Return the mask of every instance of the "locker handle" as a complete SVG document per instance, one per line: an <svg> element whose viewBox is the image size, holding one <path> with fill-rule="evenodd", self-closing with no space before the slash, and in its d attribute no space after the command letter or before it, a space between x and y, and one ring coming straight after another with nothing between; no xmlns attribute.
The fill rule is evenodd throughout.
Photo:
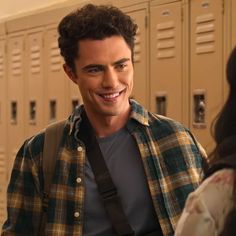
<svg viewBox="0 0 236 236"><path fill-rule="evenodd" d="M51 101L50 99L49 108L50 112L49 116L50 114L49 120L50 122L54 122L56 120L57 106L56 100L52 99Z"/></svg>
<svg viewBox="0 0 236 236"><path fill-rule="evenodd" d="M12 101L11 104L11 124L17 124L17 117L18 113L17 102L16 101Z"/></svg>
<svg viewBox="0 0 236 236"><path fill-rule="evenodd" d="M74 111L79 104L80 106L80 100L76 98L74 100L73 98L71 103L72 107L72 111Z"/></svg>
<svg viewBox="0 0 236 236"><path fill-rule="evenodd" d="M166 93L162 93L157 95L156 96L156 110L157 114L161 115L166 116L167 108L167 98Z"/></svg>
<svg viewBox="0 0 236 236"><path fill-rule="evenodd" d="M205 128L206 126L206 107L205 92L203 91L196 90L193 96L194 107L193 112L193 123L194 127L199 128Z"/></svg>
<svg viewBox="0 0 236 236"><path fill-rule="evenodd" d="M30 124L35 125L36 123L36 109L37 111L36 105L36 101L30 101L29 106L29 122Z"/></svg>

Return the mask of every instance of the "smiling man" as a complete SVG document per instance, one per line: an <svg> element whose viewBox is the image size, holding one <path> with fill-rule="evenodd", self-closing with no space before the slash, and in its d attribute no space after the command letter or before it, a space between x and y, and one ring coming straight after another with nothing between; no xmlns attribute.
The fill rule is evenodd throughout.
<svg viewBox="0 0 236 236"><path fill-rule="evenodd" d="M45 138L45 131L25 141L17 155L8 189L8 218L3 227L2 235L35 235L39 235L78 236L101 236L124 235L149 236L173 235L175 227L187 197L198 185L200 181L200 175L204 161L204 153L201 147L194 139L190 132L179 123L166 117L149 112L136 101L129 99L133 86L133 64L134 42L137 26L130 17L115 7L109 6L99 6L88 4L64 17L58 27L59 37L58 41L61 53L65 61L64 70L68 76L78 87L83 99L83 105L79 106L66 121L57 156L56 165L46 206L43 192L46 180L42 166L44 158L43 153ZM45 210L47 216L45 224L42 223L42 214Z"/></svg>

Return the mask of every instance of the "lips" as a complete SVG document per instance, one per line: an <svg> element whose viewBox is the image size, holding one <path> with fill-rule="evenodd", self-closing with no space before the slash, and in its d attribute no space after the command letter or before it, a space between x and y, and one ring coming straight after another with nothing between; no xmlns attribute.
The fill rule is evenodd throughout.
<svg viewBox="0 0 236 236"><path fill-rule="evenodd" d="M104 99L109 100L110 100L114 99L120 96L120 94L125 90L123 90L119 92L109 93L100 94L98 95Z"/></svg>
<svg viewBox="0 0 236 236"><path fill-rule="evenodd" d="M100 95L102 97L106 99L112 99L118 97L120 93L114 93L110 94L106 94Z"/></svg>

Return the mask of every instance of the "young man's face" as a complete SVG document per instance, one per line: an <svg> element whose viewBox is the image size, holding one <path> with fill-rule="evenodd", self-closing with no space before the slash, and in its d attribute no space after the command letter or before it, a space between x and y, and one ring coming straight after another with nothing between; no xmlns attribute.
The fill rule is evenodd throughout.
<svg viewBox="0 0 236 236"><path fill-rule="evenodd" d="M71 78L79 87L82 96L86 111L93 115L114 116L118 116L129 111L129 101L128 99L131 93L133 85L133 66L131 56L131 51L122 36L112 36L101 40L93 40L87 39L79 42L79 55L75 62L75 67L76 73Z"/></svg>

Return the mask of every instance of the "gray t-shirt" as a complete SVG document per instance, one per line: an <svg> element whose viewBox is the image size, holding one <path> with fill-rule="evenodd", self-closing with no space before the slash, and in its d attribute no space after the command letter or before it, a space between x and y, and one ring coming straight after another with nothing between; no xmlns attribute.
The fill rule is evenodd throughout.
<svg viewBox="0 0 236 236"><path fill-rule="evenodd" d="M160 228L154 209L148 187L140 154L137 145L132 137L129 133L126 128L124 128L109 136L104 138L97 138L103 155L112 178L122 202L123 208L130 224L137 236L143 235L156 229L159 229L160 233L156 235L162 235ZM87 159L85 169L85 207L84 230L84 236L112 236L114 234L111 228L111 224L105 212L103 204L97 191L97 187L94 178L90 165Z"/></svg>

